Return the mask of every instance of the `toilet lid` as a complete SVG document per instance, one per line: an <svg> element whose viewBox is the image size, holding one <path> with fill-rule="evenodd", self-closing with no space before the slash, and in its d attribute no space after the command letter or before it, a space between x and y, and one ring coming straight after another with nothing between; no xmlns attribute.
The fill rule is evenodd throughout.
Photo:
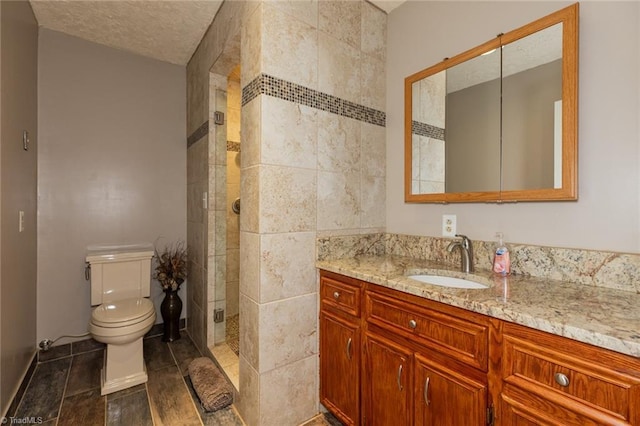
<svg viewBox="0 0 640 426"><path fill-rule="evenodd" d="M102 304L93 310L92 317L92 323L105 327L115 326L119 326L126 322L128 323L141 321L155 313L154 305L149 299L143 298L131 298Z"/></svg>

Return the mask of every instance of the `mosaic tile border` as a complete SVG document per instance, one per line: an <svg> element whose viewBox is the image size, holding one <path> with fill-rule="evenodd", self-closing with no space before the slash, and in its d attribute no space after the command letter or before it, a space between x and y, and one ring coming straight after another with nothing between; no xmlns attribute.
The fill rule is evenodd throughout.
<svg viewBox="0 0 640 426"><path fill-rule="evenodd" d="M425 123L417 121L412 121L412 134L429 137L435 139L445 141L445 129Z"/></svg>
<svg viewBox="0 0 640 426"><path fill-rule="evenodd" d="M244 106L259 95L263 94L289 101L357 120L383 127L386 126L386 112L368 107L328 94L271 76L265 74L261 74L242 89L242 106Z"/></svg>
<svg viewBox="0 0 640 426"><path fill-rule="evenodd" d="M240 152L240 142L228 141L227 142L227 152Z"/></svg>
<svg viewBox="0 0 640 426"><path fill-rule="evenodd" d="M209 130L209 120L206 120L203 124L190 135L187 139L187 147L190 147L192 145L207 134Z"/></svg>

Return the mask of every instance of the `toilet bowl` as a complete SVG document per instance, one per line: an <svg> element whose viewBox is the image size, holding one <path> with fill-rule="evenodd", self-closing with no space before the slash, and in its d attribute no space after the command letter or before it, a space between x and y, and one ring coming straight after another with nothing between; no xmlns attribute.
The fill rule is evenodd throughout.
<svg viewBox="0 0 640 426"><path fill-rule="evenodd" d="M107 303L99 306L93 310L89 327L89 331L95 340L107 344L103 367L101 374L101 394L104 395L134 386L146 382L148 378L143 356L143 344L142 337L152 328L156 318L155 309L152 302L144 298L133 298Z"/></svg>
<svg viewBox="0 0 640 426"><path fill-rule="evenodd" d="M95 340L107 344L101 374L101 396L147 382L148 378L143 355L143 337L155 323L156 318L155 307L149 299L150 262L154 252L146 246L96 247L90 247L86 260L90 271L92 292L91 303L94 307L87 329Z"/></svg>
<svg viewBox="0 0 640 426"><path fill-rule="evenodd" d="M89 331L95 340L107 344L126 344L143 336L148 332L155 322L156 317L154 305L149 299L143 298L131 298L128 299L106 303L95 308L92 312L91 321L89 325Z"/></svg>

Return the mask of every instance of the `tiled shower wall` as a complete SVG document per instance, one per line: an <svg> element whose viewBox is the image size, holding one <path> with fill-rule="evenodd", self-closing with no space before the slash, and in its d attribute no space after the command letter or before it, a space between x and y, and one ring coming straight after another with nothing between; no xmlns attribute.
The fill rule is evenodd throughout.
<svg viewBox="0 0 640 426"><path fill-rule="evenodd" d="M318 300L315 261L316 236L383 231L385 223L385 63L386 15L365 1L310 1L300 2L225 2L188 66L189 132L194 132L207 117L209 106L201 92L208 93L208 74L228 75L241 56L241 85L243 89L241 192L243 213L240 219L240 311L241 319L240 394L236 404L247 425L297 425L318 413ZM226 267L211 261L211 256L218 257L215 235L227 226L215 216L198 229L207 236L202 245L210 260L203 267L209 286L202 279L203 292L210 292ZM215 187L228 176L219 177L217 164L217 148L209 147L209 174L213 176ZM206 325L207 314L197 307L193 309L196 332L198 317ZM191 209L201 202L194 190L189 203ZM198 237L191 233L190 240L198 250ZM209 197L215 197L209 175ZM209 135L207 141L211 144L216 135ZM195 153L189 157L198 165Z"/></svg>
<svg viewBox="0 0 640 426"><path fill-rule="evenodd" d="M242 32L242 83L243 87L241 195L243 203L240 232L241 267L240 272L240 412L248 424L299 424L318 412L318 297L315 265L315 236L383 230L385 222L385 33L386 15L366 2L263 2L252 14Z"/></svg>
<svg viewBox="0 0 640 426"><path fill-rule="evenodd" d="M249 12L257 8L258 2L233 1L223 3L214 20L187 66L187 123L188 145L187 162L188 184L187 203L188 217L187 242L190 257L189 298L187 305L187 326L194 342L203 353L208 352L207 343L209 337L213 341L214 331L221 331L208 326L215 308L224 304L225 293L226 257L224 238L215 239L216 235L225 232L226 224L226 144L215 143L219 138L220 127L213 125L211 114L215 109L216 93L209 88L226 88L226 76L239 62L240 28ZM203 208L203 194L208 198L208 208Z"/></svg>
<svg viewBox="0 0 640 426"><path fill-rule="evenodd" d="M240 81L229 79L227 86L227 176L226 225L226 251L227 255L226 268L226 318L239 314L239 269L240 265L239 252L239 215L233 212L232 204L240 195L240 144L241 140L240 127L241 95Z"/></svg>

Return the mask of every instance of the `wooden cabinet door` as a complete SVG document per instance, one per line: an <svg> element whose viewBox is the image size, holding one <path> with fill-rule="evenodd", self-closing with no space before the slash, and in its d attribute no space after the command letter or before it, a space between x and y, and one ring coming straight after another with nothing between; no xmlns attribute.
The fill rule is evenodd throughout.
<svg viewBox="0 0 640 426"><path fill-rule="evenodd" d="M415 426L435 425L442 426L478 426L485 425L487 420L487 385L465 376L462 371L455 371L443 366L416 353L414 360L415 366L415 386L414 390L415 418Z"/></svg>
<svg viewBox="0 0 640 426"><path fill-rule="evenodd" d="M370 334L365 334L365 362L363 374L363 403L364 407L363 424L367 426L396 426L411 425L412 419L412 353L407 349L390 341Z"/></svg>
<svg viewBox="0 0 640 426"><path fill-rule="evenodd" d="M360 417L360 406L359 402L360 388L360 331L357 325L322 312L320 318L320 384L321 402L329 410L345 425L357 425Z"/></svg>

